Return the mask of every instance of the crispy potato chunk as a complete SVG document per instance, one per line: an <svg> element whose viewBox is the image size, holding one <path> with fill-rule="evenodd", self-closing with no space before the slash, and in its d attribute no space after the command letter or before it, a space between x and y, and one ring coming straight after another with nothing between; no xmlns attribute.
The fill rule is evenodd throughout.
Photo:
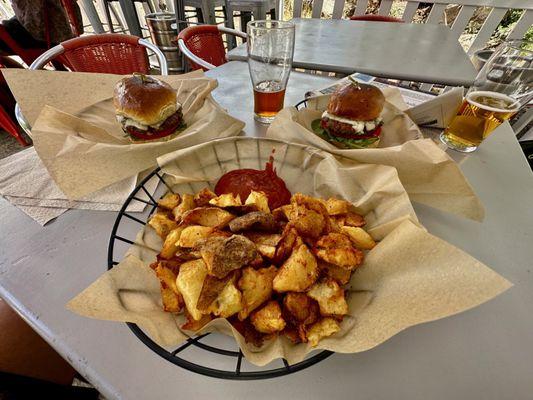
<svg viewBox="0 0 533 400"><path fill-rule="evenodd" d="M207 274L207 268L205 264L202 260L194 260L183 263L180 268L176 281L177 288L183 297L187 310L193 319L197 321L201 320L202 314L196 307L202 288L204 280Z"/></svg>
<svg viewBox="0 0 533 400"><path fill-rule="evenodd" d="M162 299L164 311L176 313L180 311L183 305L183 301L177 287L176 283L177 273L172 269L165 267L163 263L159 263L155 269L156 275L160 281Z"/></svg>
<svg viewBox="0 0 533 400"><path fill-rule="evenodd" d="M296 292L301 292L307 290L317 279L319 273L316 259L306 245L302 244L295 249L287 260L283 264L278 271L273 283L274 290L278 292L287 292L291 291Z"/></svg>
<svg viewBox="0 0 533 400"><path fill-rule="evenodd" d="M177 287L176 282L177 274L175 270L167 267L165 267L163 263L159 263L155 270L156 275L161 282L167 287L173 291L174 293L179 294L179 291Z"/></svg>
<svg viewBox="0 0 533 400"><path fill-rule="evenodd" d="M249 233L245 233L245 236L251 240L256 246L260 254L264 257L271 259L275 258L276 248L281 239L281 234L271 234L265 233L251 232Z"/></svg>
<svg viewBox="0 0 533 400"><path fill-rule="evenodd" d="M285 327L286 323L282 316L281 311L279 304L275 301L271 299L265 306L258 310L252 313L250 317L250 321L257 331L264 333L274 333L282 331Z"/></svg>
<svg viewBox="0 0 533 400"><path fill-rule="evenodd" d="M321 260L318 260L319 269L323 275L334 279L343 285L347 284L350 280L352 273L350 270L325 262Z"/></svg>
<svg viewBox="0 0 533 400"><path fill-rule="evenodd" d="M361 251L353 247L349 238L343 234L335 233L331 233L321 237L316 243L314 251L315 255L322 260L327 262L349 270L353 270L359 266L363 261L364 255Z"/></svg>
<svg viewBox="0 0 533 400"><path fill-rule="evenodd" d="M260 257L254 244L250 240L243 236L239 235L233 235L229 238L215 237L209 237L202 245L200 251L202 257L207 266L209 273L219 278L223 278L232 271L248 265Z"/></svg>
<svg viewBox="0 0 533 400"><path fill-rule="evenodd" d="M252 190L250 194L247 198L245 202L245 205L254 205L256 206L258 210L266 213L270 213L270 209L268 205L268 198L264 192L260 192Z"/></svg>
<svg viewBox="0 0 533 400"><path fill-rule="evenodd" d="M197 246L201 241L209 236L213 232L213 228L197 225L181 227L182 231L176 244L178 247L189 248L193 248Z"/></svg>
<svg viewBox="0 0 533 400"><path fill-rule="evenodd" d="M161 238L165 239L169 232L177 228L178 226L176 222L169 218L166 214L158 212L151 217L148 223L156 232Z"/></svg>
<svg viewBox="0 0 533 400"><path fill-rule="evenodd" d="M367 224L363 216L354 212L349 212L345 217L344 225L356 227L361 227Z"/></svg>
<svg viewBox="0 0 533 400"><path fill-rule="evenodd" d="M193 195L189 194L183 194L182 196L181 203L176 207L172 209L172 213L174 217L175 221L180 222L182 218L183 215L187 212L194 209L196 206L194 202L194 199Z"/></svg>
<svg viewBox="0 0 533 400"><path fill-rule="evenodd" d="M298 235L298 232L291 225L287 225L284 229L276 250L276 252L274 260L275 264L279 265L289 257L292 252L294 248L298 247L302 242Z"/></svg>
<svg viewBox="0 0 533 400"><path fill-rule="evenodd" d="M211 305L208 311L219 317L223 318L227 318L241 311L242 309L242 296L241 292L237 289L234 283L230 281Z"/></svg>
<svg viewBox="0 0 533 400"><path fill-rule="evenodd" d="M196 208L187 212L182 216L181 225L198 225L215 228L222 228L228 224L235 216L227 211L216 207L199 207L201 208Z"/></svg>
<svg viewBox="0 0 533 400"><path fill-rule="evenodd" d="M170 211L172 210L180 204L181 199L179 194L170 192L164 195L158 202L157 201L158 206L166 209Z"/></svg>
<svg viewBox="0 0 533 400"><path fill-rule="evenodd" d="M209 308L211 305L222 292L227 285L233 277L233 274L229 274L224 278L220 279L215 277L211 275L207 275L204 280L201 292L196 305L197 309L204 313L209 313Z"/></svg>
<svg viewBox="0 0 533 400"><path fill-rule="evenodd" d="M359 227L343 226L341 229L342 233L346 234L350 239L355 246L360 249L369 250L375 247L376 243L372 237L363 229Z"/></svg>
<svg viewBox="0 0 533 400"><path fill-rule="evenodd" d="M342 316L348 313L348 305L345 299L344 291L334 279L326 278L315 284L311 287L307 293L307 295L318 302L321 315L326 316Z"/></svg>
<svg viewBox="0 0 533 400"><path fill-rule="evenodd" d="M208 204L211 205L222 208L231 207L237 207L242 205L242 202L239 195L235 196L233 194L229 193L227 194L223 194L217 197L213 198L209 200Z"/></svg>
<svg viewBox="0 0 533 400"><path fill-rule="evenodd" d="M307 325L315 323L319 318L320 314L317 302L309 297L304 293L298 293L290 292L283 298L283 305L292 322L296 325Z"/></svg>
<svg viewBox="0 0 533 400"><path fill-rule="evenodd" d="M348 213L350 209L351 205L352 204L346 201L334 198L329 198L325 203L326 209L328 213L328 215L332 216L343 215Z"/></svg>
<svg viewBox="0 0 533 400"><path fill-rule="evenodd" d="M312 325L307 332L307 337L308 341L312 347L316 347L321 339L332 335L336 333L340 330L340 325L335 319L331 318L325 318Z"/></svg>
<svg viewBox="0 0 533 400"><path fill-rule="evenodd" d="M196 205L196 207L203 207L208 205L210 200L217 197L215 193L213 193L210 189L206 188L204 188L194 196L194 201Z"/></svg>
<svg viewBox="0 0 533 400"><path fill-rule="evenodd" d="M325 220L323 215L313 210L311 210L303 206L293 206L291 211L289 220L292 225L300 235L314 238L318 238L326 226Z"/></svg>
<svg viewBox="0 0 533 400"><path fill-rule="evenodd" d="M232 232L236 233L248 230L255 231L274 232L278 230L278 224L272 215L272 214L259 211L254 212L250 212L244 215L235 218L229 222L229 228Z"/></svg>
<svg viewBox="0 0 533 400"><path fill-rule="evenodd" d="M242 275L238 283L238 287L242 292L242 303L243 307L238 316L241 321L248 317L250 313L271 297L273 285L273 280L277 272L276 266L271 266L269 267L256 270L250 267L244 268L242 271Z"/></svg>
<svg viewBox="0 0 533 400"><path fill-rule="evenodd" d="M194 320L189 313L185 309L185 314L187 321L187 322L182 325L181 329L185 330L194 331L194 332L198 331L202 328L213 319L211 315L210 314L202 315L200 319L201 320Z"/></svg>
<svg viewBox="0 0 533 400"><path fill-rule="evenodd" d="M174 257L178 249L177 243L180 238L181 232L183 231L183 227L179 227L174 229L169 233L165 239L162 250L159 254L161 258L166 259L170 259Z"/></svg>

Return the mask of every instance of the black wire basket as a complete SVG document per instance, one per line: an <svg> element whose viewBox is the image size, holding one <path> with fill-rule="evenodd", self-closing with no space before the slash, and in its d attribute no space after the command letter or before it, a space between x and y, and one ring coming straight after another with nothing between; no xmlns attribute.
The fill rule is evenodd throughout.
<svg viewBox="0 0 533 400"><path fill-rule="evenodd" d="M157 354L174 364L193 372L212 377L235 380L252 380L272 378L287 375L307 368L329 357L333 352L324 350L310 353L307 358L290 366L286 360L274 361L267 366L261 368L248 363L250 371L244 371L245 358L234 339L225 335L214 333L207 333L190 337L181 345L174 349L167 349L159 345L148 336L139 326L133 323L126 323L132 332L149 348ZM134 245L136 234L147 222L157 207L157 199L168 191L172 189L165 179L159 167L143 179L128 197L118 214L111 232L108 250L108 270L113 268L123 256L125 251L130 245ZM148 204L141 217L132 215L126 210L134 202L140 202ZM236 138L235 141L250 141L255 139L249 138ZM210 355L209 362L197 361ZM268 368L277 362L281 365L276 368ZM215 361L216 367L207 365L210 361ZM279 144L285 144L281 141L265 140ZM197 187L190 186L193 191L198 191ZM220 368L221 363L226 368ZM153 192L154 186L158 189Z"/></svg>

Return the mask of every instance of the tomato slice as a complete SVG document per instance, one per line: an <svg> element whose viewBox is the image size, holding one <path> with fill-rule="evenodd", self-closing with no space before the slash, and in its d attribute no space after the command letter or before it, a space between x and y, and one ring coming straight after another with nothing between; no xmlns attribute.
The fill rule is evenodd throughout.
<svg viewBox="0 0 533 400"><path fill-rule="evenodd" d="M161 138L170 135L176 131L176 127L170 127L166 129L155 131L156 130L144 131L140 130L133 127L128 127L127 132L133 137L140 140L151 140ZM147 132L151 132L150 134Z"/></svg>

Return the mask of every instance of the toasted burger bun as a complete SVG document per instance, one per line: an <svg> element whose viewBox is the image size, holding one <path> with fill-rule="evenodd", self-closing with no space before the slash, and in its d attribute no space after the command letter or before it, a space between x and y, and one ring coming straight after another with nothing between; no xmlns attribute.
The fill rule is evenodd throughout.
<svg viewBox="0 0 533 400"><path fill-rule="evenodd" d="M348 118L354 120L368 121L373 120L379 117L384 107L385 98L383 94L377 87L361 83L348 83L338 89L331 95L327 111L328 113L339 117Z"/></svg>
<svg viewBox="0 0 533 400"><path fill-rule="evenodd" d="M163 121L177 111L177 95L175 90L167 83L152 77L139 74L132 75L134 76L124 78L115 85L114 96L114 104L117 114L136 121L144 125L154 125Z"/></svg>

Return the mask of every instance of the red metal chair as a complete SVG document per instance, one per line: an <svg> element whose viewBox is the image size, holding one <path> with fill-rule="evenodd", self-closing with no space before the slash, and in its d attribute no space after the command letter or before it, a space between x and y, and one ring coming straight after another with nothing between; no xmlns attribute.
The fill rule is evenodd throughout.
<svg viewBox="0 0 533 400"><path fill-rule="evenodd" d="M210 70L227 62L226 58L226 54L222 37L223 34L229 34L243 38L247 37L245 33L235 30L215 25L199 25L188 27L180 32L177 38L179 50L187 57L191 69L197 69Z"/></svg>
<svg viewBox="0 0 533 400"><path fill-rule="evenodd" d="M153 51L159 62L161 75L168 75L168 70L166 60L160 49L146 40L135 36L118 34L100 34L80 37L68 40L52 48L40 56L30 65L30 69L41 69L49 62L56 58L72 70L78 72L90 72L120 74L130 74L134 72L150 73L150 66L146 49Z"/></svg>
<svg viewBox="0 0 533 400"><path fill-rule="evenodd" d="M14 110L16 102L4 78L2 73L0 73L0 127L16 139L22 146L28 146L27 142L21 134L19 128L14 119ZM10 67L11 68L23 68L22 66L13 60L7 57L0 57L0 68Z"/></svg>
<svg viewBox="0 0 533 400"><path fill-rule="evenodd" d="M365 15L359 15L350 17L350 20L361 21L368 21L387 22L404 23L404 21L400 19L394 17L386 16L371 14L367 14Z"/></svg>

